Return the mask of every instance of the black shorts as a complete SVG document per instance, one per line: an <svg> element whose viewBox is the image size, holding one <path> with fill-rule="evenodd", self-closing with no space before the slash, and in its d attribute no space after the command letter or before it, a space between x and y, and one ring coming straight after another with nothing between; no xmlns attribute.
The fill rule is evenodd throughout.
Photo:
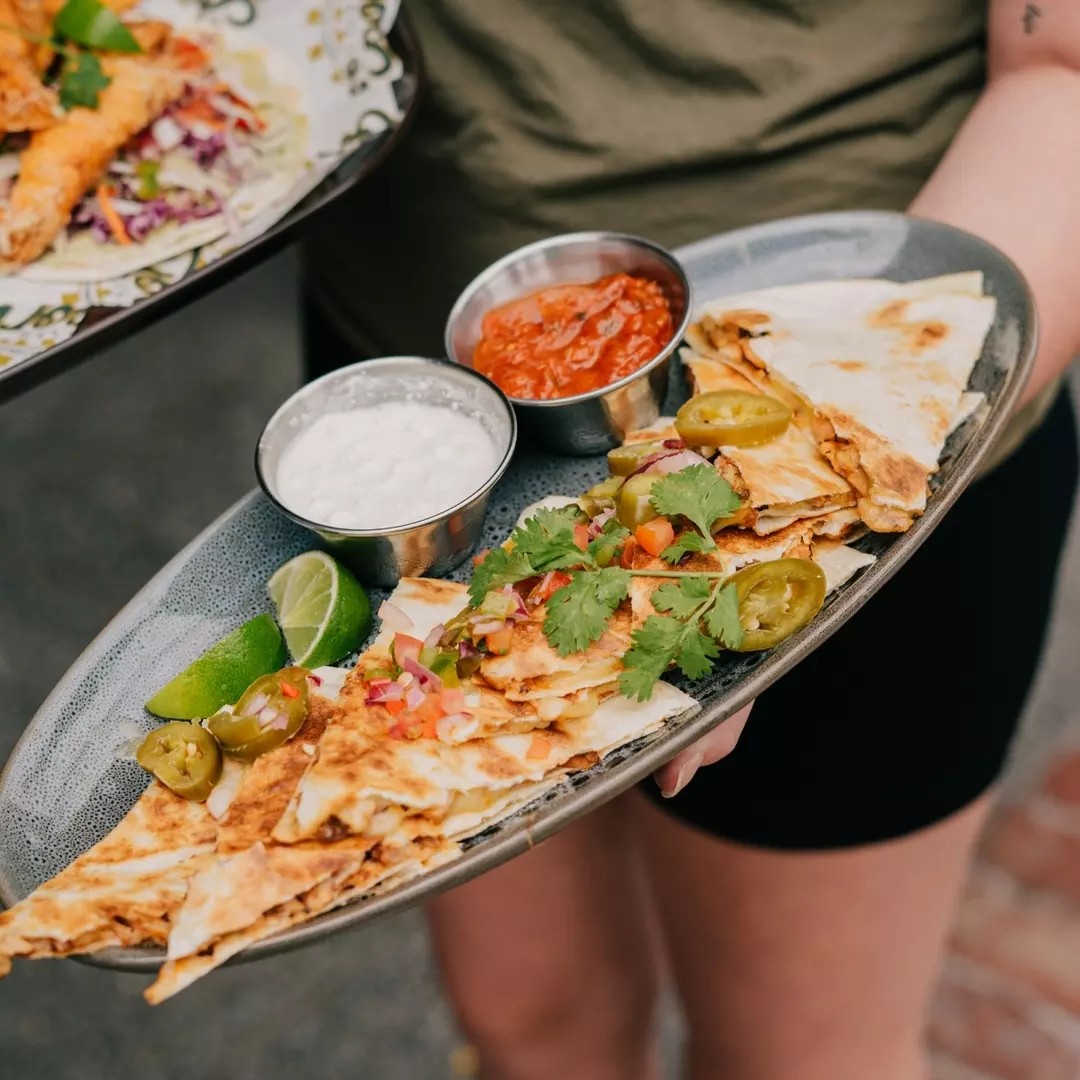
<svg viewBox="0 0 1080 1080"><path fill-rule="evenodd" d="M642 789L667 811L713 835L775 849L826 849L887 840L934 824L970 803L996 781L1037 670L1054 593L1056 576L1077 485L1077 445L1072 407L1064 393L1043 425L1010 460L971 487L912 559L849 623L759 699L734 754L701 772L674 800L663 799L651 780ZM304 315L309 378L360 357L309 301Z"/></svg>
<svg viewBox="0 0 1080 1080"><path fill-rule="evenodd" d="M919 551L843 628L758 699L737 748L728 758L701 771L680 795L666 801L653 786L644 788L663 808L688 823L727 839L777 849L826 849L880 841L910 833L944 819L974 800L997 780L1038 667L1055 590L1055 581L1077 485L1076 426L1069 398L1063 393L1045 422L1012 458L969 488Z"/></svg>

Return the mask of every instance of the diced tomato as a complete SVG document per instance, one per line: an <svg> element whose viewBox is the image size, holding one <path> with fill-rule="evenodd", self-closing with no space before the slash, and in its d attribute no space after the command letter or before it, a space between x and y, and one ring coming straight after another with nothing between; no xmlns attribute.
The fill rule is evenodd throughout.
<svg viewBox="0 0 1080 1080"><path fill-rule="evenodd" d="M463 690L459 687L444 687L439 694L439 701L442 708L447 715L463 711L465 710L465 695Z"/></svg>
<svg viewBox="0 0 1080 1080"><path fill-rule="evenodd" d="M393 715L400 713L405 707L405 703L404 699L396 699L394 700L387 700L382 703L387 712Z"/></svg>
<svg viewBox="0 0 1080 1080"><path fill-rule="evenodd" d="M538 734L534 734L526 753L526 758L532 760L539 760L548 758L550 754L552 747L550 740L545 736Z"/></svg>
<svg viewBox="0 0 1080 1080"><path fill-rule="evenodd" d="M512 626L505 626L503 629L485 636L485 641L489 652L495 655L506 655L510 650L513 638L513 631Z"/></svg>
<svg viewBox="0 0 1080 1080"><path fill-rule="evenodd" d="M171 53L180 67L190 70L194 70L204 67L207 63L207 55L201 47L188 39L181 37L174 37L171 43Z"/></svg>
<svg viewBox="0 0 1080 1080"><path fill-rule="evenodd" d="M632 569L638 546L633 536L627 538L620 554L619 565L625 569Z"/></svg>
<svg viewBox="0 0 1080 1080"><path fill-rule="evenodd" d="M403 668L406 658L418 662L420 653L423 647L423 642L419 639L403 633L397 632L393 640L393 653L395 662Z"/></svg>
<svg viewBox="0 0 1080 1080"><path fill-rule="evenodd" d="M104 184L99 184L96 190L96 195L99 207L104 218L117 243L122 246L129 246L132 242L125 228L122 218L113 205L112 200L112 189Z"/></svg>
<svg viewBox="0 0 1080 1080"><path fill-rule="evenodd" d="M589 542L588 531L588 526L585 524L578 524L574 526L573 535L575 545L583 551L587 550Z"/></svg>
<svg viewBox="0 0 1080 1080"><path fill-rule="evenodd" d="M529 594L529 599L535 606L544 603L559 589L571 583L572 579L570 575L561 571L552 571L545 575Z"/></svg>
<svg viewBox="0 0 1080 1080"><path fill-rule="evenodd" d="M639 526L634 533L634 537L638 545L652 556L658 556L674 543L674 530L669 520L664 517L657 517Z"/></svg>
<svg viewBox="0 0 1080 1080"><path fill-rule="evenodd" d="M431 716L424 721L421 733L422 737L432 739L438 738L437 727L437 717Z"/></svg>

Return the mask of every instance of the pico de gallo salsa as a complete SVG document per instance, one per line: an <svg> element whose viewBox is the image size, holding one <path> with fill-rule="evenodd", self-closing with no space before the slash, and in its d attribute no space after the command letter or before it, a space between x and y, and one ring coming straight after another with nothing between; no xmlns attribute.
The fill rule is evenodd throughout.
<svg viewBox="0 0 1080 1080"><path fill-rule="evenodd" d="M532 400L548 400L577 395L606 387L633 373L658 354L674 337L674 321L669 303L658 283L649 279L618 272L588 284L570 284L539 290L487 312L482 323L482 337L474 352L473 367L494 381L510 397Z"/></svg>

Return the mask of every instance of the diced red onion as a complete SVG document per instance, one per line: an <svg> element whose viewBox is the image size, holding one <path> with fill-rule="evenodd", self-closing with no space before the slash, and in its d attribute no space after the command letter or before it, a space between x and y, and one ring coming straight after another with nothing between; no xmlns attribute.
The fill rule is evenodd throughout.
<svg viewBox="0 0 1080 1080"><path fill-rule="evenodd" d="M480 656L480 652L471 642L463 640L459 643L458 650L460 659L474 658Z"/></svg>
<svg viewBox="0 0 1080 1080"><path fill-rule="evenodd" d="M694 465L709 464L708 460L693 451L684 449L662 459L655 463L650 471L666 474L674 473Z"/></svg>
<svg viewBox="0 0 1080 1080"><path fill-rule="evenodd" d="M365 700L367 704L377 704L385 702L402 700L405 696L405 688L396 682L391 681L370 684Z"/></svg>
<svg viewBox="0 0 1080 1080"><path fill-rule="evenodd" d="M415 711L424 703L426 696L422 689L418 686L413 686L407 692L405 696L406 705L411 711Z"/></svg>
<svg viewBox="0 0 1080 1080"><path fill-rule="evenodd" d="M588 532L588 536L590 540L594 539L602 533L605 524L613 517L615 513L614 509L609 507L598 514L590 521Z"/></svg>
<svg viewBox="0 0 1080 1080"><path fill-rule="evenodd" d="M674 449L672 450L684 449L686 444L681 438L671 438L669 439L665 439L662 444L665 449Z"/></svg>
<svg viewBox="0 0 1080 1080"><path fill-rule="evenodd" d="M378 616L386 626L395 631L404 633L413 628L414 624L410 617L398 607L388 601L383 601L378 610Z"/></svg>
<svg viewBox="0 0 1080 1080"><path fill-rule="evenodd" d="M478 620L470 620L471 629L477 634L484 635L500 632L506 625L506 620L476 619Z"/></svg>
<svg viewBox="0 0 1080 1080"><path fill-rule="evenodd" d="M526 621L529 617L529 611L523 599L516 589L512 589L510 595L515 604L515 609L511 612L509 617L517 622Z"/></svg>
<svg viewBox="0 0 1080 1080"><path fill-rule="evenodd" d="M262 691L254 696L250 702L246 703L245 708L245 715L254 716L258 715L269 702L269 695Z"/></svg>
<svg viewBox="0 0 1080 1080"><path fill-rule="evenodd" d="M406 671L414 676L422 690L442 690L442 679L428 668L410 657L405 657L403 665Z"/></svg>
<svg viewBox="0 0 1080 1080"><path fill-rule="evenodd" d="M690 466L700 464L708 464L707 460L691 450L663 450L647 457L627 478L644 473L669 474L680 471Z"/></svg>
<svg viewBox="0 0 1080 1080"><path fill-rule="evenodd" d="M317 687L323 685L323 678L313 673L309 672L307 678L311 681L313 685Z"/></svg>
<svg viewBox="0 0 1080 1080"><path fill-rule="evenodd" d="M431 631L424 640L423 644L424 648L437 648L445 631L445 627L442 623L438 623Z"/></svg>
<svg viewBox="0 0 1080 1080"><path fill-rule="evenodd" d="M282 728L287 727L287 716L271 705L267 705L260 709L256 715L259 724L264 730Z"/></svg>

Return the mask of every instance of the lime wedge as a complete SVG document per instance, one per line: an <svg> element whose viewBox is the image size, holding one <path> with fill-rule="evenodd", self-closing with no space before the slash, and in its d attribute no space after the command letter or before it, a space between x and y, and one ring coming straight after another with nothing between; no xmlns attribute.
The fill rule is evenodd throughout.
<svg viewBox="0 0 1080 1080"><path fill-rule="evenodd" d="M212 647L152 697L145 706L148 711L161 718L190 720L208 717L227 704L234 704L255 679L278 670L285 665L287 658L281 633L271 616L264 614L252 619L233 631Z"/></svg>
<svg viewBox="0 0 1080 1080"><path fill-rule="evenodd" d="M335 663L360 647L372 627L371 604L363 588L349 571L324 552L309 551L292 559L277 570L268 583L268 593L277 610L277 617L296 665L312 668Z"/></svg>

